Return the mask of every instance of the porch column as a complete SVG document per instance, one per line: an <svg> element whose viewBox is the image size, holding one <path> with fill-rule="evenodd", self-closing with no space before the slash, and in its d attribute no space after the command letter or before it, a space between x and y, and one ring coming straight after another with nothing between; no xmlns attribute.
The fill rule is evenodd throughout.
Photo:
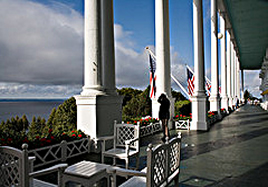
<svg viewBox="0 0 268 187"><path fill-rule="evenodd" d="M241 98L240 85L240 63L238 57L237 59L237 67L236 72L237 78L237 82L236 86L237 90L237 96L240 102Z"/></svg>
<svg viewBox="0 0 268 187"><path fill-rule="evenodd" d="M236 52L234 47L233 49L233 72L232 70L233 78L233 100L237 95L237 94L236 91L237 93L236 84L237 83L236 80L237 76L236 75ZM233 102L233 105L237 104Z"/></svg>
<svg viewBox="0 0 268 187"><path fill-rule="evenodd" d="M220 44L221 48L221 108L225 108L227 112L228 110L228 105L227 88L227 76L226 71L227 73L226 56L226 35L225 22L224 15L221 14L220 17L220 33L224 36L222 36Z"/></svg>
<svg viewBox="0 0 268 187"><path fill-rule="evenodd" d="M241 94L241 99L243 103L245 102L244 93L244 72L242 68L241 70L241 90L242 88L241 92L242 96Z"/></svg>
<svg viewBox="0 0 268 187"><path fill-rule="evenodd" d="M116 94L115 89L114 47L113 18L113 0L85 0L85 17L84 21L85 27L84 36L84 69L85 73L83 90L80 95L75 96L77 107L77 128L84 132L92 138L97 138L99 137L113 134L113 128L114 120L121 121L122 119L122 98Z"/></svg>
<svg viewBox="0 0 268 187"><path fill-rule="evenodd" d="M227 90L228 102L228 106L230 107L232 106L232 102L231 87L231 44L230 35L229 31L227 31L226 40L227 38L227 43L226 47L227 45L226 57L227 69L226 67L227 71Z"/></svg>
<svg viewBox="0 0 268 187"><path fill-rule="evenodd" d="M230 71L231 75L231 101L230 105L231 103L231 109L233 105L234 93L234 72L233 74L234 68L234 49L232 41L231 43L231 59L230 57L231 63L231 73Z"/></svg>
<svg viewBox="0 0 268 187"><path fill-rule="evenodd" d="M113 0L102 0L102 17L103 15L102 22L102 31L103 37L102 44L103 54L102 52L103 66L103 84L104 90L107 94L111 94L112 95L116 94L115 75L115 59L114 38L114 25L113 4Z"/></svg>
<svg viewBox="0 0 268 187"><path fill-rule="evenodd" d="M85 33L84 44L84 86L81 95L94 95L101 94L102 90L103 90L101 77L102 79L101 69L102 65L101 60L102 53L101 42L101 2L98 0L85 0L85 8L84 29Z"/></svg>
<svg viewBox="0 0 268 187"><path fill-rule="evenodd" d="M205 77L204 62L204 51L203 28L203 15L202 0L193 0L193 23L194 57L194 67L195 77L194 86L195 84L194 94L192 98L192 121L190 129L193 130L208 130L207 121L207 106L206 108L207 97L205 92L204 75Z"/></svg>
<svg viewBox="0 0 268 187"><path fill-rule="evenodd" d="M210 103L210 111L217 111L219 115L220 113L220 106L219 100L220 102L219 89L219 80L218 61L218 30L217 11L217 1L215 0L211 0L211 95L209 99Z"/></svg>
<svg viewBox="0 0 268 187"><path fill-rule="evenodd" d="M171 94L171 79L170 72L171 74L170 67L170 52L169 19L169 0L155 0L155 36L156 58L157 58L156 65L156 96L152 101L152 115L154 118L158 118L159 109L160 105L157 101L158 97L163 93L165 93L169 99L171 103L171 108L170 112L172 117L174 113L174 101Z"/></svg>

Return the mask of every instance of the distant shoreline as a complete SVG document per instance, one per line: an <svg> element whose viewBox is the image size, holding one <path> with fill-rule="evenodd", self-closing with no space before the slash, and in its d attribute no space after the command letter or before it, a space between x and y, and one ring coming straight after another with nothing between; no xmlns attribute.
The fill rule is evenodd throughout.
<svg viewBox="0 0 268 187"><path fill-rule="evenodd" d="M68 99L19 99L15 98L17 99L13 98L15 99L0 99L0 102L63 102Z"/></svg>

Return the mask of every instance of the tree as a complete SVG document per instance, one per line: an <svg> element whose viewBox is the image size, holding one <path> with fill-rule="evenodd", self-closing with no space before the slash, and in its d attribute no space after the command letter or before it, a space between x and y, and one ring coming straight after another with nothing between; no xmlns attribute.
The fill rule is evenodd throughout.
<svg viewBox="0 0 268 187"><path fill-rule="evenodd" d="M151 115L151 100L149 97L149 85L144 91L136 96L132 97L132 98L123 108L123 120L129 120L132 118L138 118L144 116Z"/></svg>
<svg viewBox="0 0 268 187"><path fill-rule="evenodd" d="M27 132L26 131L28 130L29 126L29 122L25 114L24 116L23 114L22 119L23 127L23 131Z"/></svg>
<svg viewBox="0 0 268 187"><path fill-rule="evenodd" d="M181 100L188 100L184 97L186 96L183 96L181 92L178 92L172 89L171 93L172 91L172 97L175 98L175 102Z"/></svg>
<svg viewBox="0 0 268 187"><path fill-rule="evenodd" d="M189 115L191 112L191 102L188 100L183 100L175 102L174 106L175 114L178 115L176 114Z"/></svg>
<svg viewBox="0 0 268 187"><path fill-rule="evenodd" d="M252 96L248 90L245 90L244 94L244 98L246 101L249 97L250 100L252 97Z"/></svg>
<svg viewBox="0 0 268 187"><path fill-rule="evenodd" d="M51 112L49 117L47 121L47 125L49 128L53 128L53 127L55 124L54 120L55 122L56 108L54 107Z"/></svg>
<svg viewBox="0 0 268 187"><path fill-rule="evenodd" d="M74 97L70 97L72 98L67 99L64 103L60 105L56 111L55 116L53 122L55 126L55 130L58 131L67 131L71 130L76 129L77 119L77 110L76 101Z"/></svg>
<svg viewBox="0 0 268 187"><path fill-rule="evenodd" d="M31 125L29 126L29 130L28 135L29 139L35 139L35 136L39 135L38 134L38 125L36 119L35 115L34 117L33 115Z"/></svg>
<svg viewBox="0 0 268 187"><path fill-rule="evenodd" d="M127 103L128 102L134 97L135 97L143 92L140 90L135 89L131 88L121 88L123 89L119 89L117 90L118 94L124 96L123 101L123 102L122 106L124 107Z"/></svg>

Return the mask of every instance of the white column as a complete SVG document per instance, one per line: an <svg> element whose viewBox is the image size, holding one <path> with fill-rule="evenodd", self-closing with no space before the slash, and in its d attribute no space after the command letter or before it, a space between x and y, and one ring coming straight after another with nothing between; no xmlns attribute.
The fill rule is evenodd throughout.
<svg viewBox="0 0 268 187"><path fill-rule="evenodd" d="M225 22L224 15L220 15L220 32L222 35L222 37L220 41L221 51L221 108L225 108L228 112L228 105L227 88L227 76L226 71L227 73L226 56L226 35Z"/></svg>
<svg viewBox="0 0 268 187"><path fill-rule="evenodd" d="M231 103L231 109L233 105L234 95L234 72L233 74L234 70L234 47L232 41L231 44L231 101L230 105Z"/></svg>
<svg viewBox="0 0 268 187"><path fill-rule="evenodd" d="M194 96L190 99L192 99L192 115L191 130L208 130L207 121L207 108L206 104L207 100L207 97L205 93L205 89L204 78L205 74L204 65L204 52L203 29L203 13L202 0L193 0L193 23L194 57L194 65L195 79L194 83L195 85Z"/></svg>
<svg viewBox="0 0 268 187"><path fill-rule="evenodd" d="M231 85L231 44L230 35L229 31L227 31L227 35L226 37L227 43L226 47L227 46L226 56L227 70L227 90L228 102L228 106L230 107L232 106L232 102Z"/></svg>
<svg viewBox="0 0 268 187"><path fill-rule="evenodd" d="M102 51L103 69L103 83L104 91L108 94L116 94L115 77L115 59L114 38L114 25L113 4L113 0L102 0L102 33L103 37L102 41L102 45L103 53Z"/></svg>
<svg viewBox="0 0 268 187"><path fill-rule="evenodd" d="M233 97L234 99L237 95L237 94L236 91L237 93L236 84L237 83L236 80L237 76L236 75L236 52L234 48L233 53L233 73L232 71L233 75ZM237 104L233 102L233 105Z"/></svg>
<svg viewBox="0 0 268 187"><path fill-rule="evenodd" d="M243 103L245 102L244 93L244 72L242 68L241 73L241 92L242 96L241 94L241 99Z"/></svg>
<svg viewBox="0 0 268 187"><path fill-rule="evenodd" d="M238 57L237 59L237 66L235 67L237 67L236 71L237 81L236 79L237 83L236 85L237 91L237 96L240 102L241 98L240 85L240 65Z"/></svg>
<svg viewBox="0 0 268 187"><path fill-rule="evenodd" d="M166 94L171 102L171 116L172 116L174 112L173 101L171 94L171 90L170 61L170 52L169 19L169 0L156 0L155 3L155 38L156 56L157 60L156 65L156 98L152 100L152 116L158 118L159 108L159 104L157 101L158 97L163 93L167 93Z"/></svg>
<svg viewBox="0 0 268 187"><path fill-rule="evenodd" d="M84 43L84 86L81 95L95 95L99 94L102 89L101 70L102 63L101 65L102 57L101 59L102 54L101 39L101 12L100 10L101 4L99 0L85 0L85 7L84 30L85 34Z"/></svg>
<svg viewBox="0 0 268 187"><path fill-rule="evenodd" d="M121 121L122 119L122 98L115 93L115 73L114 47L113 16L113 0L85 0L85 30L84 35L85 51L84 56L85 54L85 75L84 79L85 83L82 93L76 96L75 95L77 107L77 128L84 132L92 138L96 138L113 134L113 128L114 120ZM103 89L103 85L105 86L105 90ZM102 77L102 72L105 74Z"/></svg>
<svg viewBox="0 0 268 187"><path fill-rule="evenodd" d="M218 61L218 30L217 11L217 1L215 0L211 0L211 95L209 99L210 103L210 111L217 111L219 115L220 113L220 106L219 100L220 102L219 91L219 80Z"/></svg>

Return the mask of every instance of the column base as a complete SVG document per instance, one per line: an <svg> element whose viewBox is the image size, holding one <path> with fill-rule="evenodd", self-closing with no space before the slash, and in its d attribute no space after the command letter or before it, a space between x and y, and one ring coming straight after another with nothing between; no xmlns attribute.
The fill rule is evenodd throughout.
<svg viewBox="0 0 268 187"><path fill-rule="evenodd" d="M210 111L219 111L220 109L220 103L219 100L220 102L220 97L218 96L212 96L212 94L209 98L210 106Z"/></svg>
<svg viewBox="0 0 268 187"><path fill-rule="evenodd" d="M232 110L233 110L233 98L231 96L228 101L229 108Z"/></svg>
<svg viewBox="0 0 268 187"><path fill-rule="evenodd" d="M83 91L81 92L81 96L90 96L105 95L106 93L104 91L102 86L98 85L89 87L85 86L83 87Z"/></svg>
<svg viewBox="0 0 268 187"><path fill-rule="evenodd" d="M228 113L228 97L227 96L223 96L221 99L221 108L227 109L226 110Z"/></svg>
<svg viewBox="0 0 268 187"><path fill-rule="evenodd" d="M208 130L207 119L207 107L206 105L207 101L207 97L205 96L193 96L192 98L191 96L192 104L192 119L193 121L191 123L190 130L197 130L206 131Z"/></svg>
<svg viewBox="0 0 268 187"><path fill-rule="evenodd" d="M75 96L77 107L77 129L81 130L92 138L96 138L104 136L108 136L113 135L113 128L114 120L122 121L122 96L101 95L89 96L79 95Z"/></svg>
<svg viewBox="0 0 268 187"><path fill-rule="evenodd" d="M220 99L219 95L212 95L209 97L210 105L210 111L212 111L217 112L218 116L218 119L221 119L222 117L220 111L221 106L220 105L221 101L220 103Z"/></svg>

